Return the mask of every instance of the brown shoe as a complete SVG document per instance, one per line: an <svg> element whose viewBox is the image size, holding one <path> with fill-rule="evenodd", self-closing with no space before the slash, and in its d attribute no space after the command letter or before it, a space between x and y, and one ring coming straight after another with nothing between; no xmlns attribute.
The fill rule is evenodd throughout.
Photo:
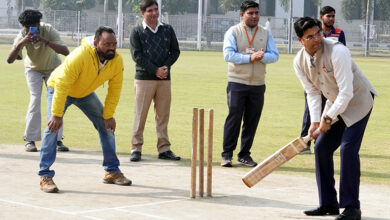
<svg viewBox="0 0 390 220"><path fill-rule="evenodd" d="M58 189L56 185L51 177L42 177L41 176L40 181L41 190L47 193L54 193L58 192Z"/></svg>
<svg viewBox="0 0 390 220"><path fill-rule="evenodd" d="M124 173L119 172L113 173L108 173L106 170L105 175L103 181L103 183L108 184L126 185L131 185L132 183L132 181L126 178L123 174Z"/></svg>

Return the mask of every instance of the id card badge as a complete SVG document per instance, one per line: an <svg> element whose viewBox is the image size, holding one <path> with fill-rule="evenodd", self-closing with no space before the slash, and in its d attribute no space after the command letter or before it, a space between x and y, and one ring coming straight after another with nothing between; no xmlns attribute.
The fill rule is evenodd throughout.
<svg viewBox="0 0 390 220"><path fill-rule="evenodd" d="M245 49L245 53L247 54L251 54L255 53L255 48L253 47L248 47Z"/></svg>

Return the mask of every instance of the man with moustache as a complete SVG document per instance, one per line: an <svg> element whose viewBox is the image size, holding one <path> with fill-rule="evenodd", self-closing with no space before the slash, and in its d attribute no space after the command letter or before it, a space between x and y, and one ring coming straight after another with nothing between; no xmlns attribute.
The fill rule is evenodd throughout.
<svg viewBox="0 0 390 220"><path fill-rule="evenodd" d="M322 30L324 37L333 40L338 41L346 45L345 35L343 30L338 28L334 28L335 18L335 14L336 12L334 8L330 6L324 6L320 11L320 17Z"/></svg>
<svg viewBox="0 0 390 220"><path fill-rule="evenodd" d="M334 28L335 18L335 10L333 7L329 6L324 6L320 11L321 26L322 28L323 36L326 38L340 42L346 45L345 35L342 29L336 28ZM303 137L307 135L311 123L310 120L310 115L307 102L307 95L308 94L304 93L305 99L305 108L302 125L301 136ZM303 154L311 154L310 145L312 144L309 142L307 148L300 153ZM322 94L322 109L324 108L326 100L326 99Z"/></svg>
<svg viewBox="0 0 390 220"><path fill-rule="evenodd" d="M303 46L294 59L294 69L306 92L310 114L311 124L309 131L310 138L317 138L314 151L315 155L316 176L319 198L319 207L315 209L303 212L308 216L338 215L336 220L361 220L361 214L359 196L360 174L360 165L359 152L365 129L373 107L374 97L377 93L366 77L353 61L349 50L340 42L323 38L319 21L309 17L301 17L293 24L299 41ZM335 189L333 154L340 146L340 172L339 203L337 199L337 193ZM327 100L322 114L321 112L321 93ZM339 215L339 207L344 208L343 212Z"/></svg>
<svg viewBox="0 0 390 220"><path fill-rule="evenodd" d="M224 57L228 64L228 75L227 100L229 112L224 125L223 148L221 166L226 167L232 167L232 162L233 152L236 147L240 130L241 124L243 121L241 137L241 149L238 154L237 163L247 166L257 166L250 155L250 152L264 103L266 65L277 61L279 57L278 51L271 34L268 30L258 25L259 21L259 4L253 1L244 1L240 7L240 14L242 22L232 27L225 33L223 51Z"/></svg>
<svg viewBox="0 0 390 220"><path fill-rule="evenodd" d="M141 160L141 155L143 143L143 134L146 120L150 105L153 99L155 116L157 139L158 158L168 160L178 160L182 159L171 151L171 145L168 135L168 125L170 112L171 98L171 79L170 81L171 67L178 59L180 52L178 42L173 28L169 25L161 23L158 19L159 17L158 3L153 0L143 0L140 4L141 13L144 19L142 23L133 28L130 37L131 54L136 66L136 70L134 83L135 93L135 106L132 137L130 161L136 162Z"/></svg>
<svg viewBox="0 0 390 220"><path fill-rule="evenodd" d="M119 161L116 154L115 147L115 138L114 134L116 126L116 122L113 116L118 103L122 86L123 74L123 64L122 57L116 51L116 47L117 43L114 31L108 27L99 27L94 36L83 39L82 45L77 48L67 57L62 65L55 69L48 81L48 112L50 119L47 127L44 133L40 157L40 169L38 173L40 180L41 190L49 193L58 192L58 188L52 179L55 173L50 167L54 162L56 157L56 142L59 128L62 126L63 117L66 110L72 104L76 105L90 120L99 134L100 143L103 153L103 167L105 171L103 182L108 184L131 185L131 181L124 177L119 168ZM94 90L105 82L108 81L108 90L104 107L95 93Z"/></svg>

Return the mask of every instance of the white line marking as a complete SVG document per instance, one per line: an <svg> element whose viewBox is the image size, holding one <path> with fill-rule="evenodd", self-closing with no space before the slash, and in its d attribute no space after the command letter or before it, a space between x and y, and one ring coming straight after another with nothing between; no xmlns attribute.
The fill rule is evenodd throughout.
<svg viewBox="0 0 390 220"><path fill-rule="evenodd" d="M42 209L55 212L61 213L63 214L74 215L74 212L69 212L61 210L49 208L37 206L29 204L18 202L2 199L0 199L0 201L7 203L14 204L27 207L39 209Z"/></svg>
<svg viewBox="0 0 390 220"><path fill-rule="evenodd" d="M173 219L169 218L153 215L144 213L136 211L131 211L120 209L115 209L118 211L129 213L137 214L140 215L148 217L150 217L158 219L168 220L172 220Z"/></svg>
<svg viewBox="0 0 390 220"><path fill-rule="evenodd" d="M134 211L130 211L124 210L122 209L127 208L138 207L155 205L169 203L186 200L189 200L189 198L184 198L182 199L170 200L166 201L156 202L141 204L125 206L108 208L100 209L90 210L75 212L71 212L55 209L37 206L24 203L18 202L2 199L0 199L0 201L7 203L33 208L46 210L63 214L72 215L79 215L89 213L104 211L109 210L114 210L124 212L130 212L132 213L155 218L168 220L169 218L160 217L160 216L151 215L144 213ZM83 217L91 219L99 220L103 220L102 219L91 216L83 216Z"/></svg>

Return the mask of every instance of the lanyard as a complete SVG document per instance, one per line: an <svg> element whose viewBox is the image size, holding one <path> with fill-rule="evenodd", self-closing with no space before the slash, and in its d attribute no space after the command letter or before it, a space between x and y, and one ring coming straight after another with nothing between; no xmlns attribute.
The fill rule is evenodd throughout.
<svg viewBox="0 0 390 220"><path fill-rule="evenodd" d="M250 39L247 31L243 23L241 23L241 25L245 31L248 41L250 47L251 46L253 42L258 30L258 25L255 30L255 31L251 40Z"/></svg>

